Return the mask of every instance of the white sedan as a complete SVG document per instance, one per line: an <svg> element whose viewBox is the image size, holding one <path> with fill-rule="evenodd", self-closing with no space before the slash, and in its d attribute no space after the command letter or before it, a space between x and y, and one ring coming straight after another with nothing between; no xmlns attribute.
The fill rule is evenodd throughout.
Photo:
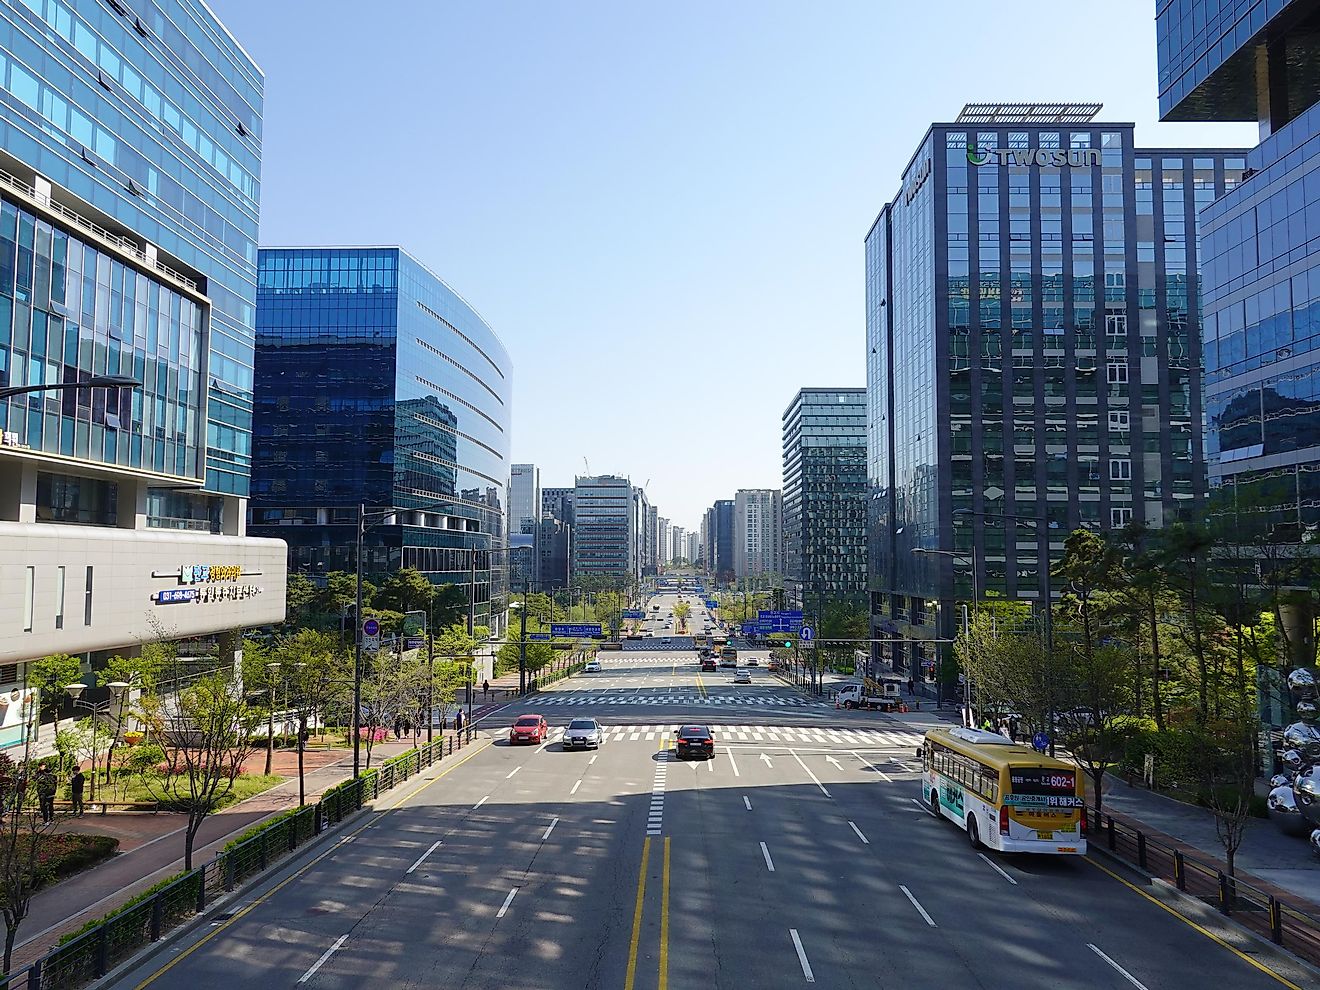
<svg viewBox="0 0 1320 990"><path fill-rule="evenodd" d="M602 725L593 718L577 718L572 720L566 729L562 738L562 748L566 750L578 748L599 748L605 740L605 734Z"/></svg>
<svg viewBox="0 0 1320 990"><path fill-rule="evenodd" d="M733 684L751 684L752 680L749 669L744 668L740 668L734 673Z"/></svg>
<svg viewBox="0 0 1320 990"><path fill-rule="evenodd" d="M598 673L602 671L602 663L598 660L592 660L587 662L584 668L584 672L591 673Z"/></svg>

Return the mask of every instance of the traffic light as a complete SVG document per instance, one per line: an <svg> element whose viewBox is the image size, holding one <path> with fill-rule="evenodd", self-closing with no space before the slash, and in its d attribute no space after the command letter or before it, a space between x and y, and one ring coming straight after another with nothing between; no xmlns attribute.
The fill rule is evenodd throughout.
<svg viewBox="0 0 1320 990"><path fill-rule="evenodd" d="M784 642L784 648L792 648L792 644L791 641L788 641Z"/></svg>

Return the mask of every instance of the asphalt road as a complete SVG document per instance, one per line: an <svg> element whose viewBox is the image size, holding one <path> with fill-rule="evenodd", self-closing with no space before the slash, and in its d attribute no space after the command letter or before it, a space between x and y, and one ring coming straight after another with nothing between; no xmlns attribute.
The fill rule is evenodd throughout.
<svg viewBox="0 0 1320 990"><path fill-rule="evenodd" d="M555 744L511 747L505 733L395 794L331 846L304 854L231 912L115 985L164 989L310 987L627 989L792 987L1178 988L1210 986L1249 990L1283 985L1085 860L976 854L961 831L919 809L913 748L922 725L880 715L774 702L795 694L759 668L750 687L733 685L728 672L699 675L695 656L608 656L603 674L574 677L500 715L540 710L558 730L577 714L593 714L609 727L609 741L597 752L564 752ZM670 748L672 730L683 720L713 724L719 750L713 762L678 762ZM646 703L612 702L630 692Z"/></svg>

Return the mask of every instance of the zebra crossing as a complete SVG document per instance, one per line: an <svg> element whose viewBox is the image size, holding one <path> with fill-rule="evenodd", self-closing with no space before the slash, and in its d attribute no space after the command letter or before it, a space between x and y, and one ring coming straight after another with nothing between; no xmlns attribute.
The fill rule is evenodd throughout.
<svg viewBox="0 0 1320 990"><path fill-rule="evenodd" d="M549 692L536 698L536 705L555 706L671 705L729 707L759 706L764 707L832 707L834 705L793 695L735 694L662 693L576 694Z"/></svg>
<svg viewBox="0 0 1320 990"><path fill-rule="evenodd" d="M911 751L921 742L925 733L916 731L860 727L850 728L748 724L744 725L712 725L717 745L740 742L757 743L788 743L802 745L833 745L855 749L901 749ZM607 742L632 741L654 742L673 735L679 728L679 724L665 725L649 724L645 725L603 725ZM562 739L563 727L552 727L547 739L553 743Z"/></svg>

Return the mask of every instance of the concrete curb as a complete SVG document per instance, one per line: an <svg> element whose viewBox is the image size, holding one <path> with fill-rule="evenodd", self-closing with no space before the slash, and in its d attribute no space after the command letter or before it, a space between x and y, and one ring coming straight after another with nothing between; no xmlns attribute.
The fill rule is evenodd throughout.
<svg viewBox="0 0 1320 990"><path fill-rule="evenodd" d="M1151 874L1106 848L1093 842L1088 842L1088 853L1094 852L1135 877L1145 879L1150 885L1146 892L1178 915L1222 939L1234 948L1255 959L1271 971L1301 986L1320 988L1320 969L1298 956L1235 921L1232 916L1226 916L1197 897L1179 890L1175 885Z"/></svg>

